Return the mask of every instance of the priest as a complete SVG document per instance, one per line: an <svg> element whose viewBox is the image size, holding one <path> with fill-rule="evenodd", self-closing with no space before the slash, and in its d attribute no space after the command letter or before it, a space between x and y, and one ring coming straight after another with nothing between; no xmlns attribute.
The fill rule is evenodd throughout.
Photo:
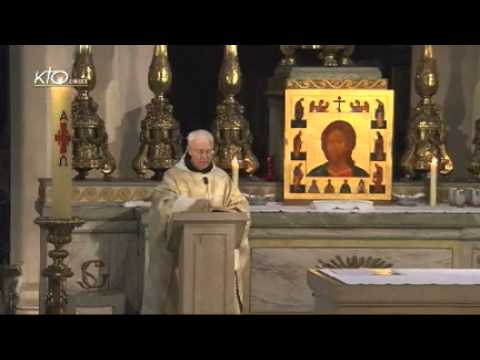
<svg viewBox="0 0 480 360"><path fill-rule="evenodd" d="M173 225L172 218L175 213L188 212L205 212L218 211L241 212L249 214L249 204L227 173L216 166L213 161L214 153L214 139L211 133L205 130L198 130L189 134L187 140L188 144L186 153L177 165L165 173L163 180L152 194L152 203L150 211L148 241L146 245L144 288L142 310L142 314L178 314L178 251L177 247L179 234ZM245 291L249 265L249 254L248 233L250 225L250 219L245 229L239 249L235 250L236 313L240 314L245 312Z"/></svg>

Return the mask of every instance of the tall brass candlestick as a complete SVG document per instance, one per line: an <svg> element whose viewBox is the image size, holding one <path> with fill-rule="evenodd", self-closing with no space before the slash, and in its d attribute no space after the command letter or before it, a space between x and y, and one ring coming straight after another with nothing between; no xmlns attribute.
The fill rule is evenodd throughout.
<svg viewBox="0 0 480 360"><path fill-rule="evenodd" d="M87 86L77 87L78 93L72 105L73 129L74 134L73 139L74 144L73 149L73 167L78 173L76 180L84 180L91 170L100 170L104 175L104 180L111 180L111 176L116 169L116 162L109 150L107 133L105 123L98 114L98 104L91 98L90 93L95 87L96 83L96 74L91 45L79 45L76 55L72 71L72 77L76 79L80 79L87 82Z"/></svg>
<svg viewBox="0 0 480 360"><path fill-rule="evenodd" d="M47 253L53 262L47 268L42 271L42 275L48 279L48 292L45 301L46 314L51 315L64 315L67 311L68 298L66 290L66 280L74 275L69 266L63 263L70 253L63 248L72 242L72 232L74 228L83 225L83 221L77 218L69 219L39 218L34 222L47 232L47 242L55 248Z"/></svg>
<svg viewBox="0 0 480 360"><path fill-rule="evenodd" d="M168 57L168 50L167 45L155 45L154 52L148 75L148 83L151 90L155 96L147 107L147 116L142 122L141 126L140 143L140 149L132 164L133 170L142 178L146 176L147 170L155 172L151 179L161 181L164 172L175 165L180 159L182 155L182 149L180 128L173 115L173 107L166 96L170 90L172 83L172 74Z"/></svg>
<svg viewBox="0 0 480 360"><path fill-rule="evenodd" d="M253 140L249 125L244 116L244 107L234 98L241 91L242 76L239 62L237 45L225 45L225 55L220 74L219 83L219 88L224 98L222 102L217 106L217 116L214 122L213 131L216 142L216 154L215 161L216 165L226 170L232 170L232 160L236 156L239 162L240 169L249 175L253 175L259 167L258 161L252 151L251 147Z"/></svg>
<svg viewBox="0 0 480 360"><path fill-rule="evenodd" d="M430 163L434 156L439 160L439 172L443 175L449 175L453 170L453 163L447 152L446 144L447 136L447 127L444 121L441 117L439 108L434 102L432 98L437 93L439 86L439 76L437 68L437 63L434 57L432 45L425 45L424 51L420 60L417 70L415 82L417 94L422 98L415 109L414 117L411 122L408 137L408 142L406 152L402 158L401 165L406 177L413 178L416 172L422 171L427 173L430 169Z"/></svg>

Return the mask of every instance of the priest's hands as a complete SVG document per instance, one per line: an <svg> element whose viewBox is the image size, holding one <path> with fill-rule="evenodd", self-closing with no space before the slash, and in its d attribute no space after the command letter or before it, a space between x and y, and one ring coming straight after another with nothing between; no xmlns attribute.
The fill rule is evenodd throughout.
<svg viewBox="0 0 480 360"><path fill-rule="evenodd" d="M209 212L212 207L212 206L209 200L205 199L199 199L190 207L188 211L191 212Z"/></svg>
<svg viewBox="0 0 480 360"><path fill-rule="evenodd" d="M206 199L198 199L188 210L188 212L196 213L201 212L227 212L236 213L240 211L237 209L229 209L222 207L214 206L211 201L210 201Z"/></svg>

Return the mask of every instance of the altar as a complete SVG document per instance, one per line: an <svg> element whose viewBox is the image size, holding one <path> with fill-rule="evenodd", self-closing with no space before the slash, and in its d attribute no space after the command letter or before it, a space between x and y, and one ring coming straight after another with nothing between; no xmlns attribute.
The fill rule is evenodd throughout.
<svg viewBox="0 0 480 360"><path fill-rule="evenodd" d="M391 269L387 271L381 271L377 269L329 269L317 270L311 269L308 274L308 282L315 295L315 314L352 314L356 315L367 314L411 315L415 314L454 315L469 315L480 314L480 270L476 269Z"/></svg>
<svg viewBox="0 0 480 360"><path fill-rule="evenodd" d="M401 207L394 205L380 205L368 212L351 211L319 212L307 207L271 205L278 208L265 209L265 205L251 205L252 224L249 236L251 251L250 285L248 305L250 314L310 314L314 312L315 299L307 282L307 271L322 262L329 263L339 257L346 262L356 256L358 260L377 259L398 268L443 268L447 269L480 268L480 208L456 208L447 205L448 189L462 184L441 184L439 191L439 206L435 208L422 205L414 207ZM86 224L74 231L72 244L67 248L70 252L67 262L75 275L67 282L67 291L72 294L81 294L84 290L79 284L82 280L82 264L89 260L102 260L106 265L102 268L91 267L87 271L99 279L108 274L108 281L100 291L115 291L124 295L126 299L125 312L138 313L141 305L144 269L145 240L148 236L147 215L148 209L136 206L126 207L126 202L146 200L156 185L155 182L116 181L110 183L91 181L74 183L74 215L83 219ZM277 203L281 201L281 183L241 182L242 193L271 199ZM41 179L36 211L41 215L48 215L51 209L50 180ZM394 183L394 193L413 194L425 191L423 183ZM41 267L45 267L47 260L46 248L42 245ZM46 288L45 278L41 278L40 298L44 299Z"/></svg>

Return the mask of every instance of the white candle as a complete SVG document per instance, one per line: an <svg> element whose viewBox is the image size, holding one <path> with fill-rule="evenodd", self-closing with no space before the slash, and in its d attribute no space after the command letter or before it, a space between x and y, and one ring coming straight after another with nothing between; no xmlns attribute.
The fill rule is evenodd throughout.
<svg viewBox="0 0 480 360"><path fill-rule="evenodd" d="M437 204L437 190L438 168L438 159L435 157L433 157L431 162L430 171L430 206L434 208Z"/></svg>
<svg viewBox="0 0 480 360"><path fill-rule="evenodd" d="M51 191L52 205L52 217L59 219L72 219L72 146L71 105L73 98L73 90L68 87L54 87L50 89L51 109L51 141L52 147L51 151L52 179L52 187Z"/></svg>
<svg viewBox="0 0 480 360"><path fill-rule="evenodd" d="M233 183L238 189L239 185L239 163L237 157L235 156L232 160L232 165L231 163L232 171L232 177Z"/></svg>

